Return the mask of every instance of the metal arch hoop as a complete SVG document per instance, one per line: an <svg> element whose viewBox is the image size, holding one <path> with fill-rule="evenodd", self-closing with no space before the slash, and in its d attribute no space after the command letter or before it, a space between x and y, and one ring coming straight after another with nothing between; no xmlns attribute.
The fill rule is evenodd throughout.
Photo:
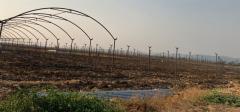
<svg viewBox="0 0 240 112"><path fill-rule="evenodd" d="M11 27L9 28L4 28L7 29L14 29L20 32L26 37L29 39L29 44L30 46L31 39L26 33L19 29L17 28Z"/></svg>
<svg viewBox="0 0 240 112"><path fill-rule="evenodd" d="M71 39L73 39L68 32L58 25L48 20L40 18L33 17L19 17L17 18L27 19L31 19L32 18L32 20L38 21L39 20L43 20L39 22L43 22L44 20L45 23L49 23L53 25L54 25L59 28Z"/></svg>
<svg viewBox="0 0 240 112"><path fill-rule="evenodd" d="M5 38L0 38L3 39L9 39L10 42L11 39L15 39L10 36L5 34L3 34L1 35ZM6 37L7 37L8 38L6 38ZM11 38L10 39L10 37L11 37Z"/></svg>
<svg viewBox="0 0 240 112"><path fill-rule="evenodd" d="M35 28L31 26L21 23L13 22L17 24L16 26L20 27L22 27L18 25L21 25L29 27L34 30L38 32L46 41L47 44L48 39L44 34ZM35 38L37 39L37 45L38 43L39 38ZM10 25L12 25L11 23ZM13 23L13 25L14 25L14 24ZM32 33L32 32L31 31L31 33Z"/></svg>
<svg viewBox="0 0 240 112"><path fill-rule="evenodd" d="M49 23L53 25L54 25L60 29L70 38L72 42L71 43L71 49L70 54L72 51L72 44L74 39L72 38L68 32L58 25L48 20L40 18L32 17L16 17L18 18L27 19L31 19L36 21L41 20L43 20L39 22L42 22ZM57 40L59 40L58 38Z"/></svg>
<svg viewBox="0 0 240 112"><path fill-rule="evenodd" d="M83 32L88 38L89 39L93 39L91 38L90 37L86 32L86 31L83 30L80 26L73 22L68 19L65 18L60 16L50 14L44 13L30 13L25 15L35 15L45 17L51 18L53 16L58 18L53 18L56 19L64 20L68 22L69 22L75 26Z"/></svg>
<svg viewBox="0 0 240 112"><path fill-rule="evenodd" d="M14 30L10 29L5 29L2 31L5 31L10 32L11 31L15 33L23 40L24 43L25 39L26 38L22 38L24 37ZM9 31L7 30L11 30Z"/></svg>
<svg viewBox="0 0 240 112"><path fill-rule="evenodd" d="M47 31L49 31L55 38L58 39L57 36L53 32L51 32L52 31L45 27L46 27L40 24L37 23L29 20L14 19L15 21L13 21L13 23L22 24L22 25L25 25L31 27L32 26L26 25L26 24L29 24L29 22L30 22L30 24L34 24L37 25L47 30ZM20 23L21 21L25 23ZM47 39L45 35L44 38ZM33 27L32 28L37 29ZM26 23L26 24L23 24ZM39 30L38 30L39 31Z"/></svg>
<svg viewBox="0 0 240 112"><path fill-rule="evenodd" d="M20 38L16 38L18 37L14 34L10 32L3 32L3 35L5 33L9 35L9 34L17 39L18 39ZM5 29L4 31L6 31Z"/></svg>
<svg viewBox="0 0 240 112"><path fill-rule="evenodd" d="M18 27L25 30L26 31L32 35L37 41L38 43L39 38L37 38L37 36L27 29L23 27L16 25L11 24L7 27L14 27L12 28Z"/></svg>
<svg viewBox="0 0 240 112"><path fill-rule="evenodd" d="M12 46L14 44L14 40L17 39L17 46L18 44L18 38L15 38L11 36L8 35L10 34L3 33L2 35L8 38L10 42L12 39ZM10 37L12 38L9 38Z"/></svg>
<svg viewBox="0 0 240 112"><path fill-rule="evenodd" d="M34 24L34 25L40 26L40 27L44 28L46 30L53 35L55 39L57 40L57 48L59 48L59 42L58 41L59 41L59 38L57 38L57 36L51 30L46 27L36 22L34 22L30 20L13 19L16 21L17 20L17 21L21 21L24 22L24 23L18 23L23 25L23 24L25 25L30 23L30 24ZM48 40L48 38L46 38L46 36L44 37L45 38L45 40ZM11 20L12 22L13 20ZM24 24L25 22L26 24ZM39 32L40 33L40 32Z"/></svg>
<svg viewBox="0 0 240 112"><path fill-rule="evenodd" d="M97 23L107 31L110 36L111 36L114 41L114 45L113 48L114 46L113 53L113 62L114 64L115 52L115 45L117 38L114 38L114 37L108 29L100 22L96 19L91 16L88 15L82 12L75 10L66 8L54 7L49 7L45 8L41 8L28 11L25 12L10 18L6 19L2 21L0 21L2 25L1 24L1 28L3 26L3 22L6 22L11 20L12 19L16 18L20 16L22 16L29 13L36 11L43 10L50 10L61 11L61 13L65 13L66 12L72 14L79 15L87 17L91 19ZM73 40L72 38L72 42L73 44ZM72 45L71 48L72 50ZM2 31L2 28L1 29Z"/></svg>
<svg viewBox="0 0 240 112"><path fill-rule="evenodd" d="M106 30L110 35L113 39L117 39L118 38L114 38L114 37L108 29L100 22L96 19L91 16L88 15L82 12L75 10L66 8L54 7L48 7L44 8L41 8L28 11L27 11L15 16L8 19L3 20L6 21L8 21L12 19L17 17L22 16L28 13L41 10L46 10L46 9L50 10L54 10L61 11L66 10L68 10L63 12L65 12L77 15L79 15L83 16L88 17L96 22ZM76 13L73 13L74 12Z"/></svg>
<svg viewBox="0 0 240 112"><path fill-rule="evenodd" d="M3 30L5 31L1 33L5 34L9 34L16 38L17 40L17 46L18 44L18 40L23 38L20 37L19 39L14 33L12 33L6 30Z"/></svg>
<svg viewBox="0 0 240 112"><path fill-rule="evenodd" d="M91 45L93 38L89 38L91 37L86 33L87 32L83 30L80 26L73 22L65 18L55 15L43 13L31 13L27 14L24 15L35 15L45 17L52 18L53 16L57 18L53 18L56 19L64 20L68 22L69 22L73 25L77 27L79 29L86 35L89 40L90 44L89 45L89 56L91 56L91 48L92 46ZM71 47L73 42L72 40Z"/></svg>

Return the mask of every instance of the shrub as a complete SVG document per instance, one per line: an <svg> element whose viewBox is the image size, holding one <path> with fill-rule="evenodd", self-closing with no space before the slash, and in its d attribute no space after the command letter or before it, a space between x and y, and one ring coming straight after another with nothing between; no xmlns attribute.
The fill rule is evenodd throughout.
<svg viewBox="0 0 240 112"><path fill-rule="evenodd" d="M0 101L0 111L3 112L121 112L122 110L115 104L107 100L99 99L93 96L86 95L74 92L63 92L56 90L52 90L52 89L40 92L32 90L28 90L24 89L25 90L19 90L11 95L3 101Z"/></svg>

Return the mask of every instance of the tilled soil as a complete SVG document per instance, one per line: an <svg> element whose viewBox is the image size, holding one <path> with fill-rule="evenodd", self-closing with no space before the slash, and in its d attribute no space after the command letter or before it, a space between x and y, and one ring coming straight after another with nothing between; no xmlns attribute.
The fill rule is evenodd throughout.
<svg viewBox="0 0 240 112"><path fill-rule="evenodd" d="M104 54L96 55L94 54L90 57L85 55L54 53L47 53L34 50L16 50L12 51L8 50L0 55L0 93L2 96L12 90L21 87L48 85L53 85L63 89L90 91L100 89L104 90L131 89L141 89L164 88L182 89L187 87L198 86L205 88L212 88L226 85L231 80L240 80L238 68L233 66L210 63L189 61L182 59L178 62L177 72L176 74L175 67L176 64L174 59L159 58L153 57L151 61L151 68L149 72L148 68L148 61L147 57L138 58L133 56L131 57L117 56L114 67L112 64L112 58Z"/></svg>

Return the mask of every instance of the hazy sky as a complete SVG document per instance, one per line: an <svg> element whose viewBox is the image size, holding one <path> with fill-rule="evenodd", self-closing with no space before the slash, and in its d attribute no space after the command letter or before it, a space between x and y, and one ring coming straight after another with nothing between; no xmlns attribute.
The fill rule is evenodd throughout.
<svg viewBox="0 0 240 112"><path fill-rule="evenodd" d="M147 46L151 44L153 52L162 52L167 50L174 51L176 46L180 48L180 52L186 53L191 50L193 53L213 55L217 52L222 55L234 57L240 57L240 53L238 49L240 46L240 0L1 0L0 9L0 19L4 19L28 10L45 7L63 7L75 9L86 13L96 18L110 29L114 36L118 37L117 47L126 49L126 45L129 44L134 47L147 52ZM98 43L105 41L103 37L99 37Z"/></svg>

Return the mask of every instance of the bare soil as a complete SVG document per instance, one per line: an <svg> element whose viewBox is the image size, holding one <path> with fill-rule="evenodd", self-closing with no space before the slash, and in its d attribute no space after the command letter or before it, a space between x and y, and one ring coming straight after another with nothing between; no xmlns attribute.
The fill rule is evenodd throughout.
<svg viewBox="0 0 240 112"><path fill-rule="evenodd" d="M165 88L172 88L178 90L180 90L188 87L197 86L204 88L211 88L224 86L233 80L238 81L240 78L238 68L237 66L233 66L227 65L203 62L189 61L185 59L179 59L177 66L177 74L176 71L176 63L175 59L159 57L151 57L151 63L150 70L148 70L148 57L144 56L126 56L122 54L116 56L116 60L114 66L112 63L112 59L110 55L106 53L99 53L97 54L93 52L90 58L87 53L64 53L44 52L43 50L31 48L32 49L19 47L7 48L5 47L0 56L0 93L2 97L9 92L17 88L22 87L53 85L59 88L64 89L80 91L91 91L99 89L104 90L133 89L142 89Z"/></svg>

